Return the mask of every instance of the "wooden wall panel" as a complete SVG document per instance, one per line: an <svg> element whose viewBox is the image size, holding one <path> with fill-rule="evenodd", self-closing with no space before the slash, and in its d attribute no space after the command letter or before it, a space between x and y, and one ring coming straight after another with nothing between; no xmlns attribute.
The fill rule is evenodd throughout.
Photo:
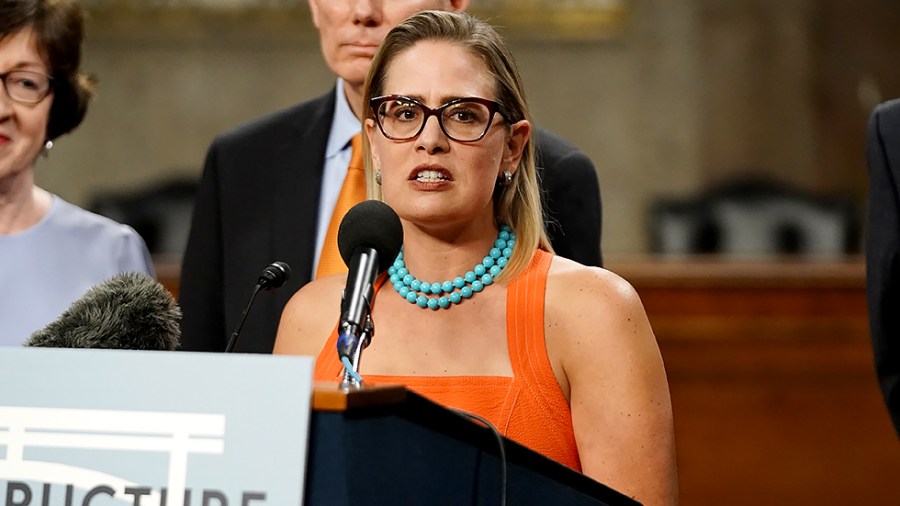
<svg viewBox="0 0 900 506"><path fill-rule="evenodd" d="M682 505L778 505L841 504L900 505L900 443L891 425L875 378L866 314L863 265L860 258L839 262L799 263L789 261L774 263L697 261L663 262L650 259L630 262L609 261L610 268L631 281L642 297L666 363L674 410Z"/></svg>

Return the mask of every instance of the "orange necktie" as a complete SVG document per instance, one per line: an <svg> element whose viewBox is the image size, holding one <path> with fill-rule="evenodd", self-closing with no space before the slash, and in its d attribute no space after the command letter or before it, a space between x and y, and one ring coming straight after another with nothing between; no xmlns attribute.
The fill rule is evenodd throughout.
<svg viewBox="0 0 900 506"><path fill-rule="evenodd" d="M361 132L355 135L351 141L351 157L346 176L340 191L323 244L316 275L317 278L348 271L348 269L340 255L337 243L338 230L343 217L349 209L366 198L366 185L361 136Z"/></svg>

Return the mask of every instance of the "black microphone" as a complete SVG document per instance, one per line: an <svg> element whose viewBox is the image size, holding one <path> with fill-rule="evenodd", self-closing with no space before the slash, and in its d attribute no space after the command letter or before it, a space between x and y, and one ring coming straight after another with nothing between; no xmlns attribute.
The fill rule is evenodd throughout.
<svg viewBox="0 0 900 506"><path fill-rule="evenodd" d="M175 350L180 344L180 327L181 311L172 295L157 281L147 274L133 272L119 274L91 288L55 320L42 329L32 334L24 345L32 347L79 348L146 350Z"/></svg>
<svg viewBox="0 0 900 506"><path fill-rule="evenodd" d="M368 200L355 205L347 212L340 225L337 238L339 251L349 270L341 304L341 314L337 346L339 356L346 366L347 359L352 367L345 372L345 383L349 383L358 368L361 351L368 345L374 330L369 314L374 294L374 284L378 275L388 269L400 251L403 238L402 226L398 216L389 206L380 201ZM353 383L358 384L359 380L357 375Z"/></svg>
<svg viewBox="0 0 900 506"><path fill-rule="evenodd" d="M241 330L246 320L247 316L256 296L260 290L272 290L283 286L290 276L291 271L288 264L277 260L265 268L259 277L256 285L239 323L229 340L226 346L225 352L228 353L232 352L237 342Z"/></svg>
<svg viewBox="0 0 900 506"><path fill-rule="evenodd" d="M284 262L276 261L265 268L258 279L258 284L262 290L271 290L283 286L290 276L291 272L289 265Z"/></svg>

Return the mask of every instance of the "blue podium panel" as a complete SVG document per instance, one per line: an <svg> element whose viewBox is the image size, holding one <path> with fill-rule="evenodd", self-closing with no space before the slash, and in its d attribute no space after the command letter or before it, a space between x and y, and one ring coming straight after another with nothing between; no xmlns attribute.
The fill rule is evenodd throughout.
<svg viewBox="0 0 900 506"><path fill-rule="evenodd" d="M286 506L302 504L310 419L312 358L173 352L33 348L0 348L0 367L4 380L0 395L0 501L6 506L119 506Z"/></svg>

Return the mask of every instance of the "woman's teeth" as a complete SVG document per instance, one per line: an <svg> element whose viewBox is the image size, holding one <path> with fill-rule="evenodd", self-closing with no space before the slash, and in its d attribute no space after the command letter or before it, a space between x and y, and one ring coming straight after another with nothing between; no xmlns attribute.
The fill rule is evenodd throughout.
<svg viewBox="0 0 900 506"><path fill-rule="evenodd" d="M415 179L420 182L436 182L449 180L444 174L439 171L430 170L426 170L418 173Z"/></svg>

